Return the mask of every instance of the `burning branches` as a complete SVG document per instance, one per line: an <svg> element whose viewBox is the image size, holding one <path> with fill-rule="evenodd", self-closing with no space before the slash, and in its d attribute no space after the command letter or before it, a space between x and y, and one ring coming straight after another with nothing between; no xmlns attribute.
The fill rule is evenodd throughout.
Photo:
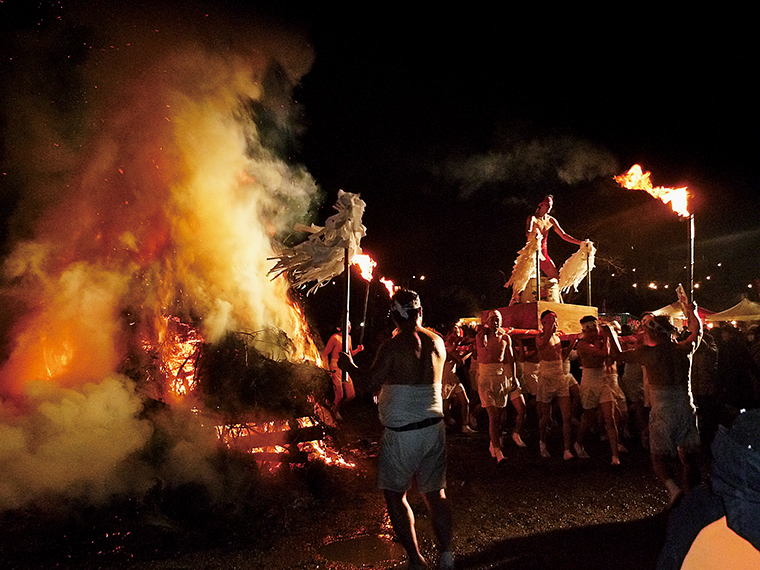
<svg viewBox="0 0 760 570"><path fill-rule="evenodd" d="M326 400L326 395L331 383L327 371L310 362L294 362L269 358L254 347L247 335L231 334L217 344L204 346L198 362L198 391L207 408L232 421L241 416L258 416L261 420L288 419L314 415L314 398L318 403Z"/></svg>

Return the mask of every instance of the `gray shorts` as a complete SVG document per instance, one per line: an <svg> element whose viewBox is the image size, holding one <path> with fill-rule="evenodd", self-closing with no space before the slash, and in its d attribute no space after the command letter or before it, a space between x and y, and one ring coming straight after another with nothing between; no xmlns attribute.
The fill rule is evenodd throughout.
<svg viewBox="0 0 760 570"><path fill-rule="evenodd" d="M378 488L403 493L409 489L414 478L417 483L417 488L422 494L446 488L446 473L447 457L445 439L445 422L439 422L434 425L414 430L398 432L386 428L383 433L378 461Z"/></svg>
<svg viewBox="0 0 760 570"><path fill-rule="evenodd" d="M697 422L697 416L686 390L681 388L650 389L651 407L649 419L650 452L653 454L673 456L677 455L679 448L687 452L697 452L700 447L700 438Z"/></svg>

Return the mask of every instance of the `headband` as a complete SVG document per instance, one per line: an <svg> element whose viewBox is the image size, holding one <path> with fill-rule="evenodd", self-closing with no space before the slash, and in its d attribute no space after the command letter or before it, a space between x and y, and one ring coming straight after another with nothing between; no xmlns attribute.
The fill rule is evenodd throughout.
<svg viewBox="0 0 760 570"><path fill-rule="evenodd" d="M672 325L669 325L669 327L666 327L657 322L653 317L652 319L646 322L646 327L652 330L664 335L669 336L674 332Z"/></svg>
<svg viewBox="0 0 760 570"><path fill-rule="evenodd" d="M592 330L598 330L598 323L596 319L592 320L590 320L585 322L581 324L581 327L583 331Z"/></svg>
<svg viewBox="0 0 760 570"><path fill-rule="evenodd" d="M406 304L402 306L394 297L392 306L392 310L396 311L403 319L408 320L409 316L408 311L411 310L420 309L421 305L418 297L413 299Z"/></svg>

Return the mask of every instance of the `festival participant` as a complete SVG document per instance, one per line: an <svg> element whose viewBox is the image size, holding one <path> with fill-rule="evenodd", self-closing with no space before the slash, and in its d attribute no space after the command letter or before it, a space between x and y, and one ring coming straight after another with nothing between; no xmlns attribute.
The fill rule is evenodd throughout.
<svg viewBox="0 0 760 570"><path fill-rule="evenodd" d="M749 352L757 367L760 368L760 326L756 324L752 324L747 330L745 335Z"/></svg>
<svg viewBox="0 0 760 570"><path fill-rule="evenodd" d="M559 277L559 273L553 261L548 254L548 236L552 228L564 240L579 246L585 242L574 238L565 232L554 217L549 214L553 206L553 198L550 194L543 199L532 216L527 219L526 231L527 243L518 253L510 278L504 286L508 288L512 287L511 305L521 302L521 296L536 273L536 254L539 258L539 270L544 272L553 286L557 284ZM554 297L548 293L547 289L547 297ZM540 297L539 291L536 298Z"/></svg>
<svg viewBox="0 0 760 570"><path fill-rule="evenodd" d="M521 390L516 378L516 370L511 338L501 326L502 322L501 312L494 310L489 313L487 322L477 334L476 339L478 358L478 391L482 406L487 410L489 420L490 452L499 465L504 459L501 440L504 413L508 400L512 403L516 412L516 416L512 439L519 447L525 447L520 434L525 416L525 405Z"/></svg>
<svg viewBox="0 0 760 570"><path fill-rule="evenodd" d="M551 408L553 400L557 400L562 419L564 450L563 458L568 461L574 457L571 451L572 441L572 432L571 403L569 385L569 381L563 364L573 346L563 349L561 340L557 332L557 317L554 312L547 310L542 313L541 318L542 331L536 338L536 344L539 357L539 373L537 399L539 418L539 449L542 457L547 458L551 456L547 446L546 439L548 425L551 418Z"/></svg>
<svg viewBox="0 0 760 570"><path fill-rule="evenodd" d="M449 417L449 410L456 409L459 413L459 422L451 418L452 425L458 425L461 433L469 435L476 433L469 427L469 400L464 386L459 378L458 371L464 365L465 359L470 355L466 353L462 354L459 350L459 341L461 330L456 327L445 337L446 355L442 384L442 395L445 415Z"/></svg>
<svg viewBox="0 0 760 570"><path fill-rule="evenodd" d="M730 418L736 417L740 410L758 407L756 396L757 389L760 384L760 368L755 363L750 354L744 335L735 327L729 324L724 324L720 329L720 342L718 346L717 369L720 380L722 384L724 405Z"/></svg>
<svg viewBox="0 0 760 570"><path fill-rule="evenodd" d="M580 386L582 405L584 410L574 447L577 456L584 459L589 457L584 448L583 442L590 427L596 421L597 411L601 409L608 441L611 451L611 464L619 465L619 452L618 437L614 411L615 402L614 395L606 377L606 362L609 356L607 337L599 334L598 323L596 317L589 315L580 320L583 333L577 345L577 350L582 368L582 376Z"/></svg>
<svg viewBox="0 0 760 570"><path fill-rule="evenodd" d="M628 452L622 442L623 434L627 429L629 419L627 401L619 382L618 366L614 358L608 357L605 362L605 380L609 386L613 396L613 410L618 439L618 451L622 453ZM617 321L613 321L609 323L619 336L623 330L621 326Z"/></svg>
<svg viewBox="0 0 760 570"><path fill-rule="evenodd" d="M653 470L668 492L672 505L699 479L699 470L696 460L700 445L700 437L697 427L696 411L691 398L690 379L691 359L702 337L702 324L696 312L696 305L689 302L686 306L689 336L678 343L673 337L676 331L666 315L657 315L646 321L646 334L651 344L631 350L622 351L616 333L607 327L612 354L623 362L638 362L644 367L648 380L651 409L649 418L650 452ZM673 477L680 479L678 484Z"/></svg>
<svg viewBox="0 0 760 570"><path fill-rule="evenodd" d="M476 431L478 428L478 418L481 414L483 410L478 393L478 373L477 350L476 341L477 333L482 326L478 324L477 326L469 325L463 330L465 338L462 344L467 347L470 356L467 362L467 388L470 401L470 410L469 425L471 429Z"/></svg>
<svg viewBox="0 0 760 570"><path fill-rule="evenodd" d="M378 460L378 487L383 490L390 520L399 541L406 551L411 569L420 569L428 567L418 545L413 512L407 499L407 493L414 479L427 505L441 553L440 568L453 569L454 563L451 548L451 512L445 492L446 480L446 449L441 387L446 351L443 338L422 326L422 309L417 292L402 289L396 292L391 301L391 315L398 327L395 335L380 347L370 371L363 371L357 368L348 354L341 353L338 365L372 389L380 388L378 403L379 416L384 428Z"/></svg>
<svg viewBox="0 0 760 570"><path fill-rule="evenodd" d="M691 378L692 394L697 411L699 420L698 425L701 436L702 450L709 450L713 438L718 428L721 417L719 399L717 368L718 349L711 334L706 331L692 359Z"/></svg>
<svg viewBox="0 0 760 570"><path fill-rule="evenodd" d="M538 391L539 363L538 353L535 347L535 338L523 338L513 337L517 377L524 397L526 410L525 415L525 422L532 423L537 425L537 405L536 398Z"/></svg>
<svg viewBox="0 0 760 570"><path fill-rule="evenodd" d="M556 219L550 215L553 205L553 195L548 195L540 202L533 215L528 218L526 235L530 236L534 231L538 230L542 236L541 245L540 268L546 275L550 279L559 279L559 274L557 268L548 253L548 236L552 228L563 240L576 245L581 245L583 242L571 236L564 231Z"/></svg>
<svg viewBox="0 0 760 570"><path fill-rule="evenodd" d="M631 418L643 448L648 450L648 431L644 392L644 373L641 365L633 362L623 363L623 369L619 384L626 398L629 412L629 422ZM640 334L631 334L630 325L624 325L623 331L624 336L621 340L625 340L624 348L637 348L640 344Z"/></svg>
<svg viewBox="0 0 760 570"><path fill-rule="evenodd" d="M343 340L341 328L337 326L337 332L330 337L321 356L323 363L327 363L333 383L334 391L333 414L336 420L341 421L340 406L344 403L352 400L355 396L355 389L351 377L347 374L344 383L342 373L338 366L338 359L342 349L342 344ZM363 344L353 348L350 334L351 326L349 321L349 335L347 340L349 352L354 355L363 350Z"/></svg>
<svg viewBox="0 0 760 570"><path fill-rule="evenodd" d="M577 361L577 351L575 347L577 343L577 337L564 343L563 355L563 369L568 380L571 403L571 420L574 426L579 425L580 419L582 414L582 410L580 394L580 386L576 376L572 373L573 365L573 361Z"/></svg>

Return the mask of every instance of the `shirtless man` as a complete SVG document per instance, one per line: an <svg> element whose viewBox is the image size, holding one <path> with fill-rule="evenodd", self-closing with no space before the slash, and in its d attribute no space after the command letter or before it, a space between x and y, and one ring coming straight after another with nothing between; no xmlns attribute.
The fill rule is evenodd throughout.
<svg viewBox="0 0 760 570"><path fill-rule="evenodd" d="M514 442L521 447L525 447L520 434L525 414L525 405L521 390L517 381L515 362L511 339L506 331L501 328L502 318L500 311L494 310L489 313L487 322L477 334L476 341L478 364L478 392L481 404L487 411L489 419L490 452L500 465L504 458L501 442L502 426L507 402L511 401L516 411L515 427L512 436Z"/></svg>
<svg viewBox="0 0 760 570"><path fill-rule="evenodd" d="M565 372L563 362L569 355L572 345L566 349L562 348L561 340L557 332L557 317L554 312L547 310L542 313L541 317L542 331L536 338L536 343L539 359L539 374L537 400L539 416L539 443L541 456L547 458L551 457L546 442L547 429L551 416L552 401L556 398L559 406L562 419L563 438L564 448L563 458L568 461L574 457L571 451L572 443L572 419L569 380Z"/></svg>
<svg viewBox="0 0 760 570"><path fill-rule="evenodd" d="M596 421L597 409L601 409L604 420L605 428L611 451L611 464L619 465L619 453L618 436L614 414L615 398L611 387L605 377L607 360L610 355L608 340L608 335L600 335L596 316L585 316L580 321L583 333L576 347L582 368L582 376L580 388L583 413L575 444L576 455L581 458L589 458L583 446L583 441L591 425Z"/></svg>
<svg viewBox="0 0 760 570"><path fill-rule="evenodd" d="M444 411L447 423L452 426L456 425L461 433L471 435L476 432L469 427L470 409L470 402L465 387L462 383L459 374L460 369L462 369L469 354L460 350L461 329L455 326L451 332L444 337L447 354L447 358L444 367L442 387ZM459 422L452 416L454 411L458 412Z"/></svg>
<svg viewBox="0 0 760 570"><path fill-rule="evenodd" d="M534 214L528 218L527 222L526 235L529 236L535 231L539 231L542 235L540 269L546 274L549 279L558 279L559 275L558 271L552 259L549 257L547 248L548 236L552 228L563 240L576 245L582 244L583 242L571 236L564 231L554 217L549 214L553 206L553 196L547 195L539 204Z"/></svg>
<svg viewBox="0 0 760 570"><path fill-rule="evenodd" d="M340 413L340 405L355 398L355 388L352 380L349 375L345 375L345 382L343 382L343 375L337 364L343 341L341 329L338 327L338 331L332 335L328 341L322 354L322 361L327 364L333 383L334 391L333 414L336 420L342 420ZM349 321L349 335L347 339L348 349L352 356L363 350L363 345L360 345L353 349L350 333L351 326Z"/></svg>
<svg viewBox="0 0 760 570"><path fill-rule="evenodd" d="M439 568L454 569L451 547L451 512L445 492L446 480L446 449L441 387L446 351L443 338L422 326L422 310L417 292L401 289L394 294L391 304L391 314L398 327L394 336L382 344L369 371L358 370L347 353L340 354L338 365L373 390L380 388L378 402L379 418L384 427L378 463L378 487L383 490L389 516L394 530L408 557L410 569L428 568L419 548L413 514L407 499L407 493L414 478L428 508L441 554Z"/></svg>

